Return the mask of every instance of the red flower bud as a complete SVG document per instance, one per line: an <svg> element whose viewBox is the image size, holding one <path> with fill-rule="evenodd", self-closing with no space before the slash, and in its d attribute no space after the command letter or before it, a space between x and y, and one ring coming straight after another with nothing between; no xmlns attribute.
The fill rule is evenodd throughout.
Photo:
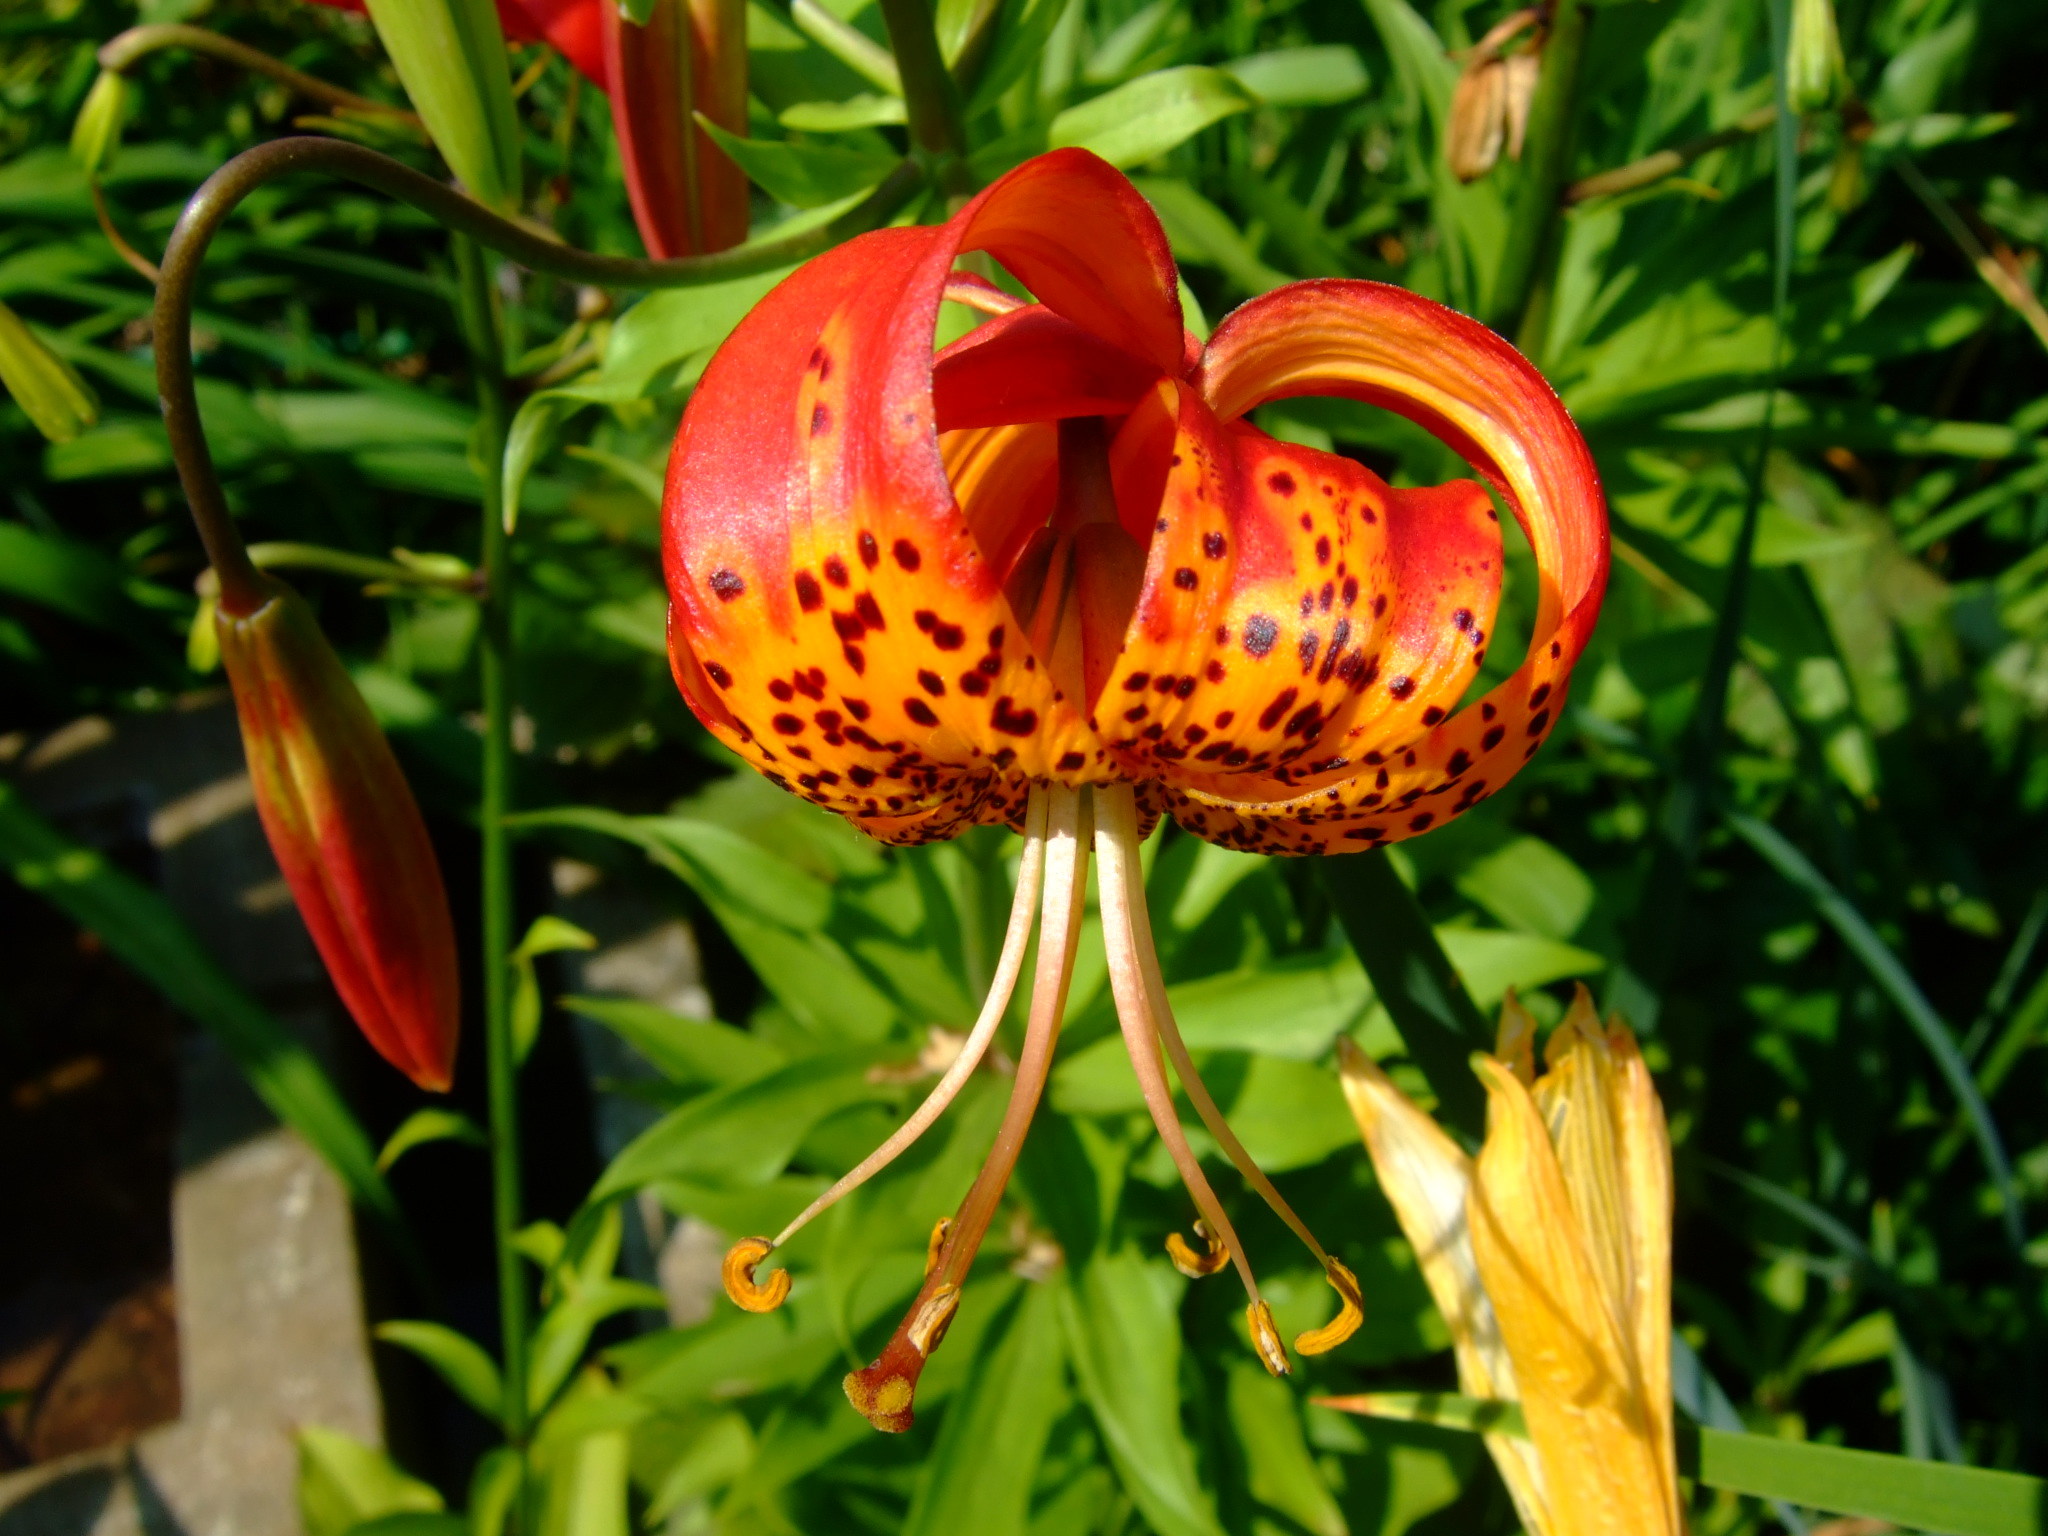
<svg viewBox="0 0 2048 1536"><path fill-rule="evenodd" d="M644 27L624 17L616 5L603 6L605 75L628 195L649 256L669 258L714 252L740 244L748 233L750 192L745 174L692 119L695 112L730 132L744 135L747 124L747 68L744 5L737 0L656 0Z"/></svg>
<svg viewBox="0 0 2048 1536"><path fill-rule="evenodd" d="M452 923L440 872L422 817L389 744L304 600L280 582L264 577L265 599L251 612L218 614L219 651L232 687L259 813L270 844L335 987L366 1037L383 1056L423 1088L442 1092L451 1084L458 1029L457 965Z"/></svg>

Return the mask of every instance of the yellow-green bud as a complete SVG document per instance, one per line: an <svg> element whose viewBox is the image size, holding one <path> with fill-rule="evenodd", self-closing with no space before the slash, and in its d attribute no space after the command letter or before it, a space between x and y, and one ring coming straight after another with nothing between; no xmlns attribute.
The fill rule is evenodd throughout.
<svg viewBox="0 0 2048 1536"><path fill-rule="evenodd" d="M1833 0L1794 0L1786 65L1787 100L1795 111L1805 113L1824 109L1834 104L1846 73L1834 8Z"/></svg>
<svg viewBox="0 0 2048 1536"><path fill-rule="evenodd" d="M413 104L455 176L474 197L503 211L515 211L520 193L520 142L503 33L493 0L368 0L368 12Z"/></svg>
<svg viewBox="0 0 2048 1536"><path fill-rule="evenodd" d="M54 442L67 442L97 420L97 398L81 378L9 308L0 303L0 384L17 402L44 437Z"/></svg>
<svg viewBox="0 0 2048 1536"><path fill-rule="evenodd" d="M89 177L97 175L104 168L118 144L130 100L131 87L127 77L116 70L102 70L88 94L75 121L70 144L72 156L84 169Z"/></svg>

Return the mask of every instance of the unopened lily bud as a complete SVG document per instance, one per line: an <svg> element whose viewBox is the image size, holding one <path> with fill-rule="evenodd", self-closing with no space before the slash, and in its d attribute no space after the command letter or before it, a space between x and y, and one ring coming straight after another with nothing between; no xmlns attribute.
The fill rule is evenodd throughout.
<svg viewBox="0 0 2048 1536"><path fill-rule="evenodd" d="M1786 64L1786 96L1795 112L1821 111L1834 103L1846 74L1833 0L1794 0Z"/></svg>
<svg viewBox="0 0 2048 1536"><path fill-rule="evenodd" d="M115 70L102 70L88 94L74 123L70 146L72 155L90 177L98 174L104 167L118 143L131 95L131 86L126 76Z"/></svg>
<svg viewBox="0 0 2048 1536"><path fill-rule="evenodd" d="M66 442L97 420L97 400L80 376L5 305L0 303L0 382L43 436L53 442Z"/></svg>
<svg viewBox="0 0 2048 1536"><path fill-rule="evenodd" d="M698 113L720 128L744 135L748 119L744 0L652 0L639 22L611 3L603 7L606 79L630 204L648 254L661 259L726 250L747 237L749 192L746 176L694 121Z"/></svg>
<svg viewBox="0 0 2048 1536"><path fill-rule="evenodd" d="M503 32L493 0L368 0L368 13L412 103L455 176L474 197L501 210L515 207L520 193L520 143Z"/></svg>
<svg viewBox="0 0 2048 1536"><path fill-rule="evenodd" d="M283 583L264 576L261 602L249 612L229 612L224 598L216 619L220 656L231 684L260 817L275 857L337 991L368 1040L385 1058L423 1088L442 1092L451 1082L458 1030L457 962L452 924L442 879L421 813L386 738L304 601Z"/></svg>

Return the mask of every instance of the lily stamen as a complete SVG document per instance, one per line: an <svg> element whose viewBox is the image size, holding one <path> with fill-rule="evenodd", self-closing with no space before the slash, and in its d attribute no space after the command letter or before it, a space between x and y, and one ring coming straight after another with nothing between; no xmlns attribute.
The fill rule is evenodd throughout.
<svg viewBox="0 0 2048 1536"><path fill-rule="evenodd" d="M910 1147L948 1108L985 1057L1012 999L1034 923L1045 867L1046 793L1035 789L1027 809L1024 848L1004 942L982 1011L953 1062L912 1115L865 1159L814 1200L772 1239L755 1260L784 1245L812 1220L873 1177ZM764 1240L749 1239L738 1248Z"/></svg>
<svg viewBox="0 0 2048 1536"><path fill-rule="evenodd" d="M915 1384L930 1353L939 1344L958 1304L959 1293L1000 1202L1049 1075L1072 972L1085 906L1089 813L1081 791L1056 785L1033 787L1032 800L1045 806L1043 894L1031 1010L1008 1106L987 1159L951 1221L938 1231L936 1261L928 1255L926 1278L905 1317L874 1363L845 1377L845 1391L853 1406L880 1429L897 1433L910 1428Z"/></svg>
<svg viewBox="0 0 2048 1536"><path fill-rule="evenodd" d="M1136 852L1139 827L1133 791L1127 785L1097 788L1098 842L1121 837L1129 853L1103 851L1104 931L1115 977L1120 954L1135 971L1139 982L1132 998L1144 1026L1164 1050L1198 1116L1241 1175L1314 1255L1340 1298L1340 1313L1331 1323L1299 1335L1294 1344L1302 1354L1323 1354L1349 1338L1363 1321L1363 1304L1354 1275L1322 1246L1232 1131L1198 1072L1173 1016L1153 940ZM1127 887L1113 906L1107 895L1114 866ZM1125 1012L1124 993L1118 992L1119 1012Z"/></svg>

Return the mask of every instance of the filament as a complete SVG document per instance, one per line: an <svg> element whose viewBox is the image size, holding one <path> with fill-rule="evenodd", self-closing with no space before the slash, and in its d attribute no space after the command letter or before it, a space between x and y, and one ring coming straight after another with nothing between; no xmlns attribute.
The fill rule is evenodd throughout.
<svg viewBox="0 0 2048 1536"><path fill-rule="evenodd" d="M1046 791L1034 786L1027 806L1024 849L1007 929L991 985L980 1014L955 1060L917 1109L885 1142L810 1204L774 1238L770 1248L783 1245L815 1217L873 1177L916 1141L955 1099L984 1056L1008 1007L1023 965L1044 874L1046 851Z"/></svg>
<svg viewBox="0 0 2048 1536"><path fill-rule="evenodd" d="M1032 804L1044 804L1044 871L1037 960L1029 1019L1008 1106L990 1152L954 1217L934 1234L936 1252L928 1255L926 1277L904 1320L871 1366L847 1375L844 1387L852 1404L878 1428L896 1433L910 1428L915 1385L926 1359L939 1343L957 1308L961 1289L1007 1185L1048 1076L1070 982L1085 903L1089 817L1079 790L1055 784L1032 789Z"/></svg>
<svg viewBox="0 0 2048 1536"><path fill-rule="evenodd" d="M1128 955L1139 972L1144 1011L1200 1119L1246 1181L1315 1256L1342 1302L1341 1314L1330 1325L1299 1335L1295 1346L1306 1354L1324 1353L1351 1335L1364 1317L1355 1276L1328 1253L1235 1136L1196 1069L1173 1016L1156 953L1137 860L1138 826L1134 797L1128 785L1097 789L1098 840L1103 842L1103 921L1115 977L1118 952ZM1109 897L1112 863L1107 841L1119 837L1128 844L1130 854L1119 858L1125 890L1113 909ZM1116 991L1120 1015L1125 1010L1124 992L1120 985Z"/></svg>
<svg viewBox="0 0 2048 1536"><path fill-rule="evenodd" d="M1001 315L1026 306L1026 301L1012 295L975 273L956 271L950 274L943 293L945 299L991 315Z"/></svg>
<svg viewBox="0 0 2048 1536"><path fill-rule="evenodd" d="M1129 1057L1156 1128L1202 1216L1208 1237L1227 1252L1245 1287L1253 1313L1255 1337L1263 1301L1242 1244L1189 1145L1173 1105L1160 1052L1160 1036L1146 983L1138 939L1144 908L1138 852L1139 841L1133 796L1126 785L1095 790L1098 823L1096 838L1101 867L1099 896L1112 989ZM1272 1368L1274 1356L1262 1346L1261 1355ZM1286 1369L1283 1356L1277 1370ZM1149 952L1149 930L1144 947Z"/></svg>

